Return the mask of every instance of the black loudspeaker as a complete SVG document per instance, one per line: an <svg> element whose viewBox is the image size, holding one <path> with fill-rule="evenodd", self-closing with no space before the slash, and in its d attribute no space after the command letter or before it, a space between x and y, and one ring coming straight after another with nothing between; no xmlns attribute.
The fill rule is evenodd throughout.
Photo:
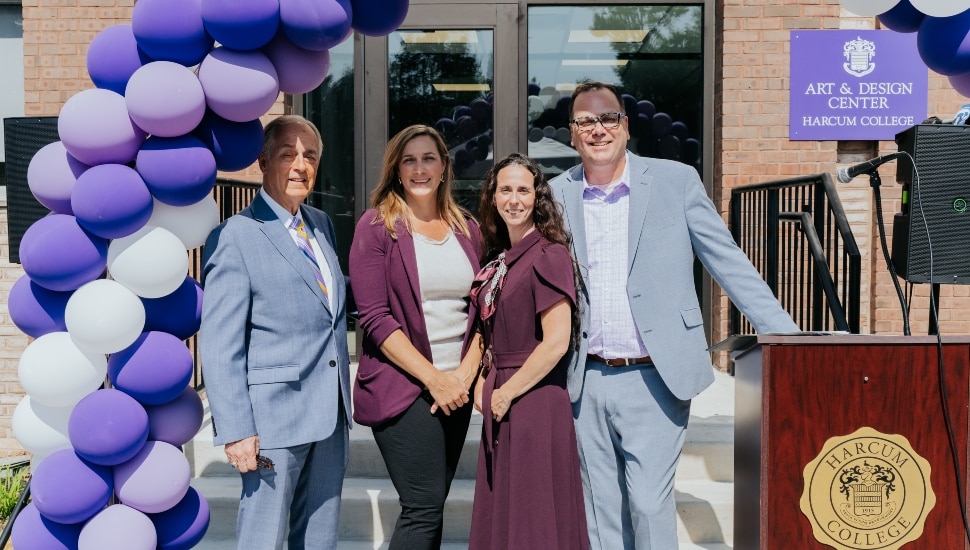
<svg viewBox="0 0 970 550"><path fill-rule="evenodd" d="M31 159L37 151L49 144L59 140L57 128L57 117L20 117L3 119L5 162L6 166L7 212L7 225L10 263L20 263L19 248L24 233L34 222L51 212L36 200L30 191L27 180L27 171Z"/></svg>

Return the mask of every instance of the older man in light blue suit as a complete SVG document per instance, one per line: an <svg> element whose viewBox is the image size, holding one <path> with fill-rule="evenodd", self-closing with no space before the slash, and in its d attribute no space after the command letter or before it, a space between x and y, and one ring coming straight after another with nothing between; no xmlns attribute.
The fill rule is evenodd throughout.
<svg viewBox="0 0 970 550"><path fill-rule="evenodd" d="M203 252L203 283L205 291L200 339L201 360L212 417L215 444L224 444L229 463L240 471L243 483L237 527L239 549L280 549L288 533L288 550L336 548L341 489L348 458L348 421L350 417L349 370L345 314L346 288L334 249L334 227L325 213L302 204L313 187L322 147L319 131L302 117L283 116L266 125L264 147L259 159L264 184L250 206L212 231Z"/></svg>
<svg viewBox="0 0 970 550"><path fill-rule="evenodd" d="M593 82L577 86L571 106L571 139L583 162L551 181L573 237L573 249L582 275L580 348L569 356L568 387L573 404L592 550L669 550L678 548L673 485L690 411L690 400L713 382L713 372L694 282L693 266L695 254L759 332L794 332L798 329L729 234L693 168L673 161L642 158L627 152L628 124L618 90L610 85Z"/></svg>

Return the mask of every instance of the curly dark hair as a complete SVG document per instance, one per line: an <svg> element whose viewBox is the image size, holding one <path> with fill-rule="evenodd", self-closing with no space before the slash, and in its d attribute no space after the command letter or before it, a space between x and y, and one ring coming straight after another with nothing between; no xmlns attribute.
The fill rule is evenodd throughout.
<svg viewBox="0 0 970 550"><path fill-rule="evenodd" d="M492 260L511 245L507 227L497 211L494 198L497 189L499 172L508 166L517 165L524 167L533 175L533 183L535 190L535 200L533 214L533 221L538 232L550 242L558 243L570 248L571 237L565 228L559 206L553 196L551 188L539 166L530 158L520 153L513 153L497 161L485 176L480 198L479 215L483 246L483 258L486 262Z"/></svg>

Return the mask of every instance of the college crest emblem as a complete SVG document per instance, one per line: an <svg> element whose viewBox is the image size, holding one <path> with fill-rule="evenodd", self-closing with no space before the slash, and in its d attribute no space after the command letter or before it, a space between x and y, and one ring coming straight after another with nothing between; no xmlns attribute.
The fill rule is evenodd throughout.
<svg viewBox="0 0 970 550"><path fill-rule="evenodd" d="M816 458L804 468L804 489L800 503L802 512L811 522L815 539L838 550L894 550L922 536L925 518L935 505L935 495L930 484L930 464L916 454L905 437L880 433L871 428L864 427L849 435L829 439Z"/></svg>
<svg viewBox="0 0 970 550"><path fill-rule="evenodd" d="M846 61L843 65L844 70L849 74L857 77L861 77L867 75L873 71L876 65L871 61L875 54L876 47L874 42L857 37L857 39L846 42L843 48L843 53Z"/></svg>

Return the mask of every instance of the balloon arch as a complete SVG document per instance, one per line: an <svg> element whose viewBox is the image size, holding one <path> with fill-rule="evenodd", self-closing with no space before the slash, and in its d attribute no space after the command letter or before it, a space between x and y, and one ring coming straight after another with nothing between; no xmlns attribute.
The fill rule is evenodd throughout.
<svg viewBox="0 0 970 550"><path fill-rule="evenodd" d="M965 96L970 97L970 0L840 0L843 7L857 15L877 16L881 24L887 28L902 33L917 33L917 47L922 60L932 70L947 77L954 89Z"/></svg>
<svg viewBox="0 0 970 550"><path fill-rule="evenodd" d="M189 275L187 251L200 246L219 218L212 192L218 171L236 171L253 164L263 145L260 118L275 104L280 93L301 94L315 89L329 73L329 50L356 31L371 36L390 34L405 20L408 0L139 0L133 8L131 23L106 28L92 40L87 53L87 68L95 87L77 93L63 105L58 121L59 141L43 147L28 164L28 184L35 198L52 212L27 229L20 246L24 274L9 291L9 314L18 328L34 339L21 356L18 373L26 394L11 419L16 439L32 454L32 501L16 519L11 536L16 549L143 550L192 548L203 538L210 520L206 499L190 486L189 463L180 448L200 430L204 406L190 383L194 359L183 341L199 331L203 291Z"/></svg>

